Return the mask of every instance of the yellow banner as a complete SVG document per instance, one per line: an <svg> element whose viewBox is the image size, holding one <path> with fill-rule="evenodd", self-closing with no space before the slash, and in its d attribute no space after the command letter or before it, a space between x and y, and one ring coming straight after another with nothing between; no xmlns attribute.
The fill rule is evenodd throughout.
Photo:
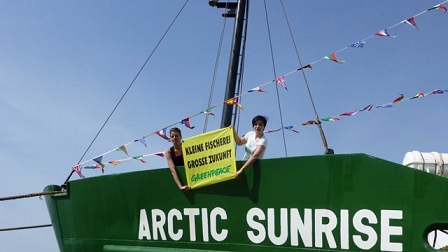
<svg viewBox="0 0 448 252"><path fill-rule="evenodd" d="M193 189L221 182L234 178L236 173L236 164L233 132L230 127L226 127L189 138L183 140L182 147L186 174L188 186Z"/></svg>

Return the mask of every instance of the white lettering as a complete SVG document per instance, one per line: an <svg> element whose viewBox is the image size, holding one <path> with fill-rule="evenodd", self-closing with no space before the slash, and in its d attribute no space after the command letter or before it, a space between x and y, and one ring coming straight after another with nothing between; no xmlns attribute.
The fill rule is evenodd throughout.
<svg viewBox="0 0 448 252"><path fill-rule="evenodd" d="M158 240L158 232L160 232L161 238L162 240L166 240L166 236L163 228L165 224L166 220L166 218L165 214L162 210L158 209L153 209L151 212L152 216L153 234L153 236L154 240Z"/></svg>
<svg viewBox="0 0 448 252"><path fill-rule="evenodd" d="M330 210L326 209L316 209L315 212L315 246L321 248L323 247L323 235L324 233L326 237L330 248L337 248L336 244L335 239L332 232L336 228L337 224L337 218L335 214ZM323 221L324 218L328 219L328 223L325 224Z"/></svg>
<svg viewBox="0 0 448 252"><path fill-rule="evenodd" d="M175 216L177 220L182 220L182 216L181 212L177 209L171 209L168 214L167 225L168 223L168 234L171 239L175 241L177 241L181 239L183 235L183 230L181 229L179 229L177 233L175 233L174 228L174 218Z"/></svg>
<svg viewBox="0 0 448 252"><path fill-rule="evenodd" d="M298 237L298 233L299 233L305 247L313 247L312 240L312 223L313 225L312 218L312 209L304 209L304 217L302 221L298 209L292 208L290 210L291 228L290 226L291 238L291 246L299 246Z"/></svg>
<svg viewBox="0 0 448 252"><path fill-rule="evenodd" d="M341 249L349 249L349 211L347 210L341 210L340 215L340 235Z"/></svg>
<svg viewBox="0 0 448 252"><path fill-rule="evenodd" d="M390 236L395 235L402 235L402 227L396 226L390 226L389 220L392 219L402 219L402 211L396 210L381 210L381 250L384 251L402 251L402 243L395 243L390 241Z"/></svg>
<svg viewBox="0 0 448 252"><path fill-rule="evenodd" d="M202 219L202 226L203 240L204 242L208 242L209 240L209 233L208 216L208 212L206 208L203 208L201 209L202 213L201 215Z"/></svg>
<svg viewBox="0 0 448 252"><path fill-rule="evenodd" d="M200 212L198 208L185 208L184 211L184 215L188 216L189 218L189 227L190 237L190 241L196 241L196 233L195 216L196 216L200 214Z"/></svg>
<svg viewBox="0 0 448 252"><path fill-rule="evenodd" d="M353 241L360 249L369 250L377 243L378 237L375 231L372 227L364 225L362 222L363 219L367 219L369 224L376 224L378 223L377 219L375 215L371 210L363 209L356 212L353 218L353 225L356 230L361 233L367 235L367 239L365 240L362 239L361 235L353 235Z"/></svg>
<svg viewBox="0 0 448 252"><path fill-rule="evenodd" d="M228 233L228 229L224 229L220 232L222 233L218 233L217 228L217 218L218 214L221 218L222 219L227 220L227 215L226 211L222 208L217 207L212 210L210 214L210 232L212 237L217 241L224 241L227 237Z"/></svg>
<svg viewBox="0 0 448 252"><path fill-rule="evenodd" d="M270 208L266 211L268 211L268 236L272 243L276 245L281 245L285 243L288 237L288 213L286 208L281 208L280 211L280 235L277 237L275 234L275 210L274 208Z"/></svg>
<svg viewBox="0 0 448 252"><path fill-rule="evenodd" d="M141 208L140 213L139 230L138 239L141 240L144 238L148 239L146 240L151 240L150 230L147 217L146 210Z"/></svg>
<svg viewBox="0 0 448 252"><path fill-rule="evenodd" d="M264 213L261 209L257 208L252 208L247 212L246 219L247 223L251 228L256 230L258 233L258 235L254 234L256 233L252 231L247 231L247 235L249 239L252 243L258 244L264 241L266 237L266 231L264 227L261 223L256 222L253 217L257 217L259 221L260 220L265 220L266 218Z"/></svg>

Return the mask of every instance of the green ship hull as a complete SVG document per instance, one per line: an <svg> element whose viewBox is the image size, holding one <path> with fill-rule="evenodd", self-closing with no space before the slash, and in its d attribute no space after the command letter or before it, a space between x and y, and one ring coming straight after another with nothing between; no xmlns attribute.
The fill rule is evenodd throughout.
<svg viewBox="0 0 448 252"><path fill-rule="evenodd" d="M445 211L448 207L448 179L363 154L344 155L327 155L260 160L239 178L198 189L185 193L177 188L168 169L160 169L88 178L68 182L66 191L45 197L60 250L65 252L84 251L176 251L180 250L225 251L436 251L427 243L428 232L446 227L448 216ZM45 191L62 190L59 186L46 186ZM180 177L185 177L184 169L179 169Z"/></svg>

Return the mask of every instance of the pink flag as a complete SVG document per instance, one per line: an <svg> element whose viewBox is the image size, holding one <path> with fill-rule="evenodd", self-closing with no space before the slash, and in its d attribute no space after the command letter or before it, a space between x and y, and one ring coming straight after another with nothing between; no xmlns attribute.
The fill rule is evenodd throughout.
<svg viewBox="0 0 448 252"><path fill-rule="evenodd" d="M287 90L288 90L284 81L284 76L281 76L277 78L276 79L275 81L280 85Z"/></svg>
<svg viewBox="0 0 448 252"><path fill-rule="evenodd" d="M82 166L81 164L77 164L74 168L73 166L73 170L77 173L80 178L85 178L81 172Z"/></svg>

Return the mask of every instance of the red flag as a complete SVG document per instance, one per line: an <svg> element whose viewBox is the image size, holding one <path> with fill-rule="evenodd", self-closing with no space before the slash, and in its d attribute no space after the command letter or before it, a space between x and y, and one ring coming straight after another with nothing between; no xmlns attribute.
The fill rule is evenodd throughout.
<svg viewBox="0 0 448 252"><path fill-rule="evenodd" d="M280 85L287 90L288 90L284 81L284 76L281 76L277 78L276 79L275 81Z"/></svg>
<svg viewBox="0 0 448 252"><path fill-rule="evenodd" d="M399 94L401 95L395 99L392 103L397 103L403 100L404 99L404 95L403 94Z"/></svg>

